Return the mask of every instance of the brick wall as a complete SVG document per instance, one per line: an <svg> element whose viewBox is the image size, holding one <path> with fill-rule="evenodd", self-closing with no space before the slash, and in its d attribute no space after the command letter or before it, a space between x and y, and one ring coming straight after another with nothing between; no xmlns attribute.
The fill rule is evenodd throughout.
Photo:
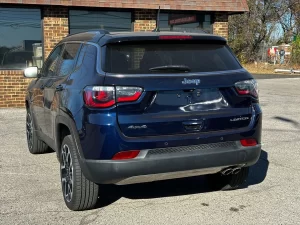
<svg viewBox="0 0 300 225"><path fill-rule="evenodd" d="M52 50L55 45L62 39L69 34L68 19L68 9L67 7L59 6L46 6L43 10L44 19L43 22L44 47L44 54L45 58L47 57Z"/></svg>
<svg viewBox="0 0 300 225"><path fill-rule="evenodd" d="M67 36L69 32L68 23L68 8L61 6L45 6L43 9L44 21L43 19L44 53L45 57L47 57L53 48L63 37ZM0 70L0 108L11 107L25 107L25 91L29 82L32 80L23 77L23 70L17 70L15 71L11 70Z"/></svg>
<svg viewBox="0 0 300 225"><path fill-rule="evenodd" d="M178 0L128 0L0 0L1 3L27 4L53 5L72 6L97 7L123 8L129 8L152 9L158 9L159 5L162 9L183 10L188 10L211 11L222 11L239 12L243 12L248 11L247 0L184 0L186 1Z"/></svg>
<svg viewBox="0 0 300 225"><path fill-rule="evenodd" d="M143 9L136 9L134 12L134 31L152 31L156 26L156 18L157 10Z"/></svg>
<svg viewBox="0 0 300 225"><path fill-rule="evenodd" d="M27 79L23 77L23 71L17 70L18 71L9 70L11 71L0 70L0 108L15 107L24 107L25 105L25 91L29 82L31 81L31 79Z"/></svg>
<svg viewBox="0 0 300 225"><path fill-rule="evenodd" d="M225 12L216 12L215 15L213 27L213 33L217 35L221 36L227 39L228 39L228 14Z"/></svg>

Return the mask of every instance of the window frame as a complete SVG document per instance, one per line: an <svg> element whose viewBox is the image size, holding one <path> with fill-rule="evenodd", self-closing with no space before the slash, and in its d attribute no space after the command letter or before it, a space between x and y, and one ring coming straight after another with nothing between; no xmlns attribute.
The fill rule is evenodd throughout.
<svg viewBox="0 0 300 225"><path fill-rule="evenodd" d="M78 11L82 10L98 12L130 12L131 22L131 30L129 31L134 31L134 20L135 22L134 14L134 10L132 9L127 9L123 8L119 9L115 8L84 8L72 7L68 7L68 21L69 33L70 35L75 34L79 32L76 32L71 34L71 26L70 11L75 10L73 11ZM99 30L101 30L100 27Z"/></svg>
<svg viewBox="0 0 300 225"><path fill-rule="evenodd" d="M62 49L59 55L57 56L59 57L61 56L63 52L65 47L65 43L60 43L56 45L50 53L49 55L43 64L43 67L41 69L41 77L44 78L51 78L56 77L58 76L54 76L48 77L50 76L44 76L45 72L44 69L46 68L44 68L46 64L49 60L51 56L59 46L63 45ZM56 72L57 68L57 66L55 69ZM48 72L47 73L48 75Z"/></svg>
<svg viewBox="0 0 300 225"><path fill-rule="evenodd" d="M67 42L62 42L56 45L50 53L46 60L45 61L41 70L41 73L40 78L44 78L42 79L49 78L55 78L60 77L62 78L67 77L79 68L77 64L78 62L79 56L81 52L85 45L91 45L95 47L96 47L97 54L95 56L96 70L98 74L105 74L103 70L101 68L100 61L101 55L100 57L101 52L101 48L97 43L80 41L65 41ZM66 44L70 44L72 43L77 43L81 44L80 48L76 56L76 59L71 72L67 75L65 76L54 76L50 77L46 76L42 76L44 65L49 59L49 58L56 48L60 45L64 45L64 46L60 55L61 56L64 51L65 47ZM81 64L80 67L82 64L81 62Z"/></svg>
<svg viewBox="0 0 300 225"><path fill-rule="evenodd" d="M73 71L78 69L79 68L77 64L79 56L79 55L80 54L82 49L83 49L85 45L91 45L95 47L97 52L95 56L96 70L99 75L105 75L105 73L102 69L101 64L101 56L102 58L101 51L102 53L101 49L104 47L100 47L100 45L96 43L91 42L73 41L69 41L65 43L81 43L82 45L79 53L77 56L76 62L75 65L76 66ZM84 60L84 56L82 61L83 62ZM82 64L81 62L81 64L80 67Z"/></svg>
<svg viewBox="0 0 300 225"><path fill-rule="evenodd" d="M44 64L44 42L43 27L43 23L44 17L42 7L34 5L21 5L1 4L0 7L0 9L3 8L23 9L37 9L40 11L40 15L41 37L41 42L43 50L42 53L42 64ZM13 71L11 70L17 71L21 71L25 69L27 67L23 68L10 68L0 67L0 71Z"/></svg>

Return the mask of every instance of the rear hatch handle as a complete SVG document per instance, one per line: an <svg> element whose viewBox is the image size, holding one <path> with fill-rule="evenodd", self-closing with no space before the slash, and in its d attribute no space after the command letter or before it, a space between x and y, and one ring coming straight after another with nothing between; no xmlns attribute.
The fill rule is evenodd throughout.
<svg viewBox="0 0 300 225"><path fill-rule="evenodd" d="M186 131L198 131L202 130L202 129L204 126L204 120L195 120L191 121L187 121L183 122L182 123Z"/></svg>

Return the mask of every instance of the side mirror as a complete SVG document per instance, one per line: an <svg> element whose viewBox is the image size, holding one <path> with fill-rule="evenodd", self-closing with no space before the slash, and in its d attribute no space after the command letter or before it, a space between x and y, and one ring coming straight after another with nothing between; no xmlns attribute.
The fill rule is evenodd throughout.
<svg viewBox="0 0 300 225"><path fill-rule="evenodd" d="M38 67L29 67L25 69L24 72L24 77L29 78L37 78L38 76Z"/></svg>

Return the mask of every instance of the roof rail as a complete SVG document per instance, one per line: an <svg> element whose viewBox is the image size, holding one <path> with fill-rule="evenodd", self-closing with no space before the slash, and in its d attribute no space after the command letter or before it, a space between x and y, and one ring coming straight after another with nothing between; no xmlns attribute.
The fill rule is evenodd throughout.
<svg viewBox="0 0 300 225"><path fill-rule="evenodd" d="M104 29L100 29L98 30L88 30L84 31L71 34L70 34L65 37L68 37L74 35L85 33L92 32L98 32L100 34L109 34L110 32Z"/></svg>

